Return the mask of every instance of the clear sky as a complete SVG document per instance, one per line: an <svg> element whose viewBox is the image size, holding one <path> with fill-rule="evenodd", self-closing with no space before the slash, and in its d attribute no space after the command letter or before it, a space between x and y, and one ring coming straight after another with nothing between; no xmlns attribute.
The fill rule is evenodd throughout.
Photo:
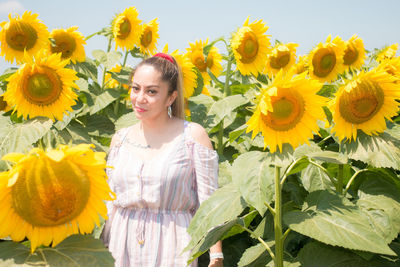
<svg viewBox="0 0 400 267"><path fill-rule="evenodd" d="M55 28L67 28L71 26L78 26L81 33L86 36L98 31L102 28L108 26L113 17L128 7L135 6L139 13L139 19L147 22L157 17L159 22L159 32L160 38L157 45L160 51L167 42L171 51L178 49L185 51L189 44L197 39L215 39L221 36L230 37L232 32L242 25L245 20L249 15L251 21L262 19L269 27L267 34L272 35L272 40L277 39L283 42L294 42L299 44L298 54L306 54L317 44L324 41L329 34L338 35L347 40L354 34L358 34L364 41L366 49L380 48L385 45L396 43L400 43L400 0L384 0L378 1L362 0L308 1L292 0L281 1L257 0L196 0L139 0L135 1L119 0L62 0L0 0L0 21L8 21L8 13L13 12L21 15L26 10L39 14L39 18L47 25L50 31ZM88 40L86 50L87 56L92 57L91 50L100 49L106 50L107 42L105 37L99 36ZM4 59L0 57L0 73L10 66Z"/></svg>

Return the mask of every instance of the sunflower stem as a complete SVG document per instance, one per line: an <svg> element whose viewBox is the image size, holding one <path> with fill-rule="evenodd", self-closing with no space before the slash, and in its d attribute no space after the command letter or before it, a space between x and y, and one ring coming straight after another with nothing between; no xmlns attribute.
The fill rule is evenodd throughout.
<svg viewBox="0 0 400 267"><path fill-rule="evenodd" d="M274 221L275 241L275 257L274 261L275 263L275 267L283 267L283 249L282 226L282 200L281 191L280 172L280 168L279 166L275 166L275 211Z"/></svg>
<svg viewBox="0 0 400 267"><path fill-rule="evenodd" d="M274 208L272 208L268 202L264 201L264 205L267 206L267 207L273 216L275 216L275 212Z"/></svg>
<svg viewBox="0 0 400 267"><path fill-rule="evenodd" d="M299 161L303 160L304 157L300 158L293 162L291 164L286 170L284 174L283 179L281 181L281 185L283 185L288 176L288 175L290 172Z"/></svg>
<svg viewBox="0 0 400 267"><path fill-rule="evenodd" d="M260 237L257 235L252 231L246 227L240 224L237 224L241 227L246 231L252 235L260 241L264 246L270 255L273 260L275 259L275 256L268 244Z"/></svg>
<svg viewBox="0 0 400 267"><path fill-rule="evenodd" d="M105 84L105 78L107 70L106 66L104 66L103 76L102 79L103 77L102 82L102 88L104 88ZM108 46L107 49L107 53L109 53L111 49L112 42L112 38L109 38Z"/></svg>
<svg viewBox="0 0 400 267"><path fill-rule="evenodd" d="M125 54L123 62L122 67L125 67L127 59L129 53L128 49L125 53Z"/></svg>
<svg viewBox="0 0 400 267"><path fill-rule="evenodd" d="M220 155L220 157L223 153L224 148L223 141L224 122L224 120L223 118L219 124L218 137L218 146L217 151L218 149L218 155Z"/></svg>
<svg viewBox="0 0 400 267"><path fill-rule="evenodd" d="M346 195L348 190L355 179L358 175L359 174L363 172L368 171L368 169L363 169L361 170L360 170L354 173L353 175L348 182L343 193L343 195Z"/></svg>
<svg viewBox="0 0 400 267"><path fill-rule="evenodd" d="M231 94L231 92L229 84L231 73L231 69L232 59L229 55L229 59L227 65L226 76L224 88L224 96L230 96Z"/></svg>
<svg viewBox="0 0 400 267"><path fill-rule="evenodd" d="M336 190L340 195L343 191L343 168L344 168L343 164L339 164L338 176L337 181L336 188Z"/></svg>

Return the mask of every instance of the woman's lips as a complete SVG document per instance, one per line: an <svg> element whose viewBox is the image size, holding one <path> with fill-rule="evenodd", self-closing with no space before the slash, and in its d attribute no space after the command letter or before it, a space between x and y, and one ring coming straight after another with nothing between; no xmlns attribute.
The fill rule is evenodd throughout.
<svg viewBox="0 0 400 267"><path fill-rule="evenodd" d="M137 112L145 112L146 110L142 108L136 107L135 108Z"/></svg>

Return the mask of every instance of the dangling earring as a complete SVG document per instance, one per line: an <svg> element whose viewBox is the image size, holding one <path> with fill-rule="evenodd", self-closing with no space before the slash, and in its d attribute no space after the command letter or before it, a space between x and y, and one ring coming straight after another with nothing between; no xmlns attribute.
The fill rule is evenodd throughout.
<svg viewBox="0 0 400 267"><path fill-rule="evenodd" d="M168 114L169 118L172 118L172 111L171 106L168 106Z"/></svg>

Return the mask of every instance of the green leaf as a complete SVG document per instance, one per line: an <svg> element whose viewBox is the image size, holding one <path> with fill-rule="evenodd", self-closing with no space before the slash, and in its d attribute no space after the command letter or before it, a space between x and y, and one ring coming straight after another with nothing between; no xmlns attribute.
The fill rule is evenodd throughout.
<svg viewBox="0 0 400 267"><path fill-rule="evenodd" d="M89 85L87 81L88 80L86 80L82 78L78 79L75 83L78 87L80 91L90 92L89 91Z"/></svg>
<svg viewBox="0 0 400 267"><path fill-rule="evenodd" d="M106 266L114 266L114 260L111 254L101 241L90 236L78 235L74 235L69 237L53 248L39 248L32 254L30 254L30 249L22 244L13 242L0 242L0 266L48 266L52 267L89 266L97 266L101 267Z"/></svg>
<svg viewBox="0 0 400 267"><path fill-rule="evenodd" d="M32 148L32 145L45 135L50 129L53 124L52 120L47 118L39 117L26 121L22 123L12 124L7 117L1 116L0 137L0 157L8 153L15 152L19 152L24 153L28 151Z"/></svg>
<svg viewBox="0 0 400 267"><path fill-rule="evenodd" d="M92 55L99 63L104 64L107 60L107 55L105 51L98 49L92 51Z"/></svg>
<svg viewBox="0 0 400 267"><path fill-rule="evenodd" d="M312 192L317 190L334 189L336 189L334 185L327 174L320 168L312 164L309 164L301 173L301 180L304 187L308 192Z"/></svg>
<svg viewBox="0 0 400 267"><path fill-rule="evenodd" d="M200 71L195 67L194 69L193 67L193 71L196 72L196 83L197 85L193 92L192 96L196 96L201 94L204 87L204 83L202 75Z"/></svg>
<svg viewBox="0 0 400 267"><path fill-rule="evenodd" d="M216 190L208 199L203 202L192 219L188 228L188 232L191 236L191 241L185 249L185 251L193 248L209 230L230 220L234 220L246 207L246 202L242 199L240 194L233 184L229 184Z"/></svg>
<svg viewBox="0 0 400 267"><path fill-rule="evenodd" d="M85 58L87 59L83 62L76 62L75 64L71 63L69 66L77 72L77 76L82 78L89 79L89 78L96 82L97 82L97 77L98 73L97 71L97 67L94 61L88 58Z"/></svg>
<svg viewBox="0 0 400 267"><path fill-rule="evenodd" d="M9 68L4 71L2 75L0 75L0 82L4 81L12 75L18 70L18 68L12 67L13 68Z"/></svg>
<svg viewBox="0 0 400 267"><path fill-rule="evenodd" d="M125 128L132 125L136 124L139 120L136 118L135 113L136 112L132 112L125 114L120 117L119 118L116 122L115 120L115 131L117 131L120 129Z"/></svg>
<svg viewBox="0 0 400 267"><path fill-rule="evenodd" d="M92 95L93 98L94 96L94 104L90 106L89 107L89 112L91 115L96 113L104 108L119 98L120 94L121 93L113 89L106 89L104 92L97 96Z"/></svg>
<svg viewBox="0 0 400 267"><path fill-rule="evenodd" d="M200 95L192 97L189 98L189 108L191 112L191 120L200 124L207 129L209 129L212 122L214 116L207 116L208 111L215 101L209 96L202 94L200 94Z"/></svg>
<svg viewBox="0 0 400 267"><path fill-rule="evenodd" d="M396 264L388 261L381 258L376 258L370 261L368 261L350 251L340 248L330 246L317 242L310 242L303 247L299 252L298 259L302 265L300 266L315 267L325 266L336 267L366 267L397 266Z"/></svg>
<svg viewBox="0 0 400 267"><path fill-rule="evenodd" d="M234 141L246 131L247 127L248 126L244 124L233 131L232 130L229 134L229 142L232 143Z"/></svg>
<svg viewBox="0 0 400 267"><path fill-rule="evenodd" d="M224 162L219 163L219 170L218 181L219 187L222 187L232 182L232 167L228 161L224 161Z"/></svg>
<svg viewBox="0 0 400 267"><path fill-rule="evenodd" d="M349 158L362 161L372 166L380 168L393 168L399 170L400 168L400 140L396 138L389 134L389 132L385 132L377 136L371 136L367 135L361 131L358 132L357 140L350 143L346 142L341 144L341 151L347 152Z"/></svg>
<svg viewBox="0 0 400 267"><path fill-rule="evenodd" d="M357 250L390 255L396 255L388 246L384 239L378 234L374 230L371 226L368 219L358 207L343 197L334 192L326 190L324 191L317 191L310 193L306 199L302 211L291 211L284 214L283 219L285 223L293 230L327 244Z"/></svg>
<svg viewBox="0 0 400 267"><path fill-rule="evenodd" d="M249 248L243 253L237 266L240 267L254 267L265 266L272 261L272 259L270 255L267 251L265 247L262 243L258 243L258 244ZM273 246L274 242L267 242L267 244L271 247Z"/></svg>
<svg viewBox="0 0 400 267"><path fill-rule="evenodd" d="M248 102L246 98L241 95L233 95L223 98L223 99L216 102L212 105L208 113L209 116L214 116L214 119L212 125L213 126L217 125L218 123L226 117L230 116L235 109L247 103Z"/></svg>
<svg viewBox="0 0 400 267"><path fill-rule="evenodd" d="M110 73L112 78L116 80L120 83L129 85L130 84L130 80L129 79L131 75L132 71L133 70L129 67L123 67L119 72L115 72L109 71L107 72Z"/></svg>
<svg viewBox="0 0 400 267"><path fill-rule="evenodd" d="M111 51L106 54L106 61L104 63L105 68L110 69L116 65L121 58L122 57L122 53L117 51Z"/></svg>
<svg viewBox="0 0 400 267"><path fill-rule="evenodd" d="M270 166L271 162L266 153L257 151L252 151L240 155L234 162L232 166L232 178L233 182L239 190L242 196L246 201L250 205L256 208L260 214L264 214L267 208L263 202L271 203L274 196L274 168Z"/></svg>
<svg viewBox="0 0 400 267"><path fill-rule="evenodd" d="M358 191L359 199L357 204L369 218L376 231L385 239L386 243L390 243L400 232L400 191L396 186L396 185L389 181L380 177L372 177L362 183Z"/></svg>
<svg viewBox="0 0 400 267"><path fill-rule="evenodd" d="M345 155L332 151L325 151L321 149L318 145L310 141L310 145L304 145L297 147L293 155L296 159L301 157L306 156L309 158L314 159L318 161L327 162L338 164L346 164L347 162L347 158Z"/></svg>
<svg viewBox="0 0 400 267"><path fill-rule="evenodd" d="M286 175L288 176L294 174L298 172L300 172L306 168L310 163L309 159L307 157L303 157L298 160L297 161L291 169Z"/></svg>

